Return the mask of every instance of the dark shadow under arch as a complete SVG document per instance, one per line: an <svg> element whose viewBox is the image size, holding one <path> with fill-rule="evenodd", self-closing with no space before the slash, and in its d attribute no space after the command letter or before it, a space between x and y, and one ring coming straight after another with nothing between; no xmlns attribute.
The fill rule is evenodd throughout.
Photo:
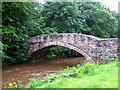
<svg viewBox="0 0 120 90"><path fill-rule="evenodd" d="M43 43L41 47L37 50L30 54L32 55L37 52L37 53L44 48L45 48L49 47L47 48L55 46L60 46L71 49L79 53L85 57L87 61L88 60L92 60L92 59L86 52L81 49L77 47L67 43L57 42L45 42L47 43Z"/></svg>

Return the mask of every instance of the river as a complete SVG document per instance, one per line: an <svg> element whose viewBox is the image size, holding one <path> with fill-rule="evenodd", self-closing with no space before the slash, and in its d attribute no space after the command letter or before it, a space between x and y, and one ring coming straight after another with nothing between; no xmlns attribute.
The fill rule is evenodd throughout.
<svg viewBox="0 0 120 90"><path fill-rule="evenodd" d="M25 88L26 86L29 82L29 78L42 79L48 74L55 73L56 73L60 70L62 70L66 68L67 66L71 67L78 64L82 64L85 59L84 57L75 57L73 58L67 58L52 60L39 60L39 62L30 63L15 65L13 65L9 66L11 65L2 68L2 87L6 86L11 82L15 82L13 81L17 82L18 80L21 81L22 84Z"/></svg>

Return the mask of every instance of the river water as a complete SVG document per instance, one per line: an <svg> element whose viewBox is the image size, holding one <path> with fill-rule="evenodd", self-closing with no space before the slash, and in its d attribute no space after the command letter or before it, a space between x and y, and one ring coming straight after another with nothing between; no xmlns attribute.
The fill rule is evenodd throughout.
<svg viewBox="0 0 120 90"><path fill-rule="evenodd" d="M27 84L28 84L29 80L29 78L42 79L48 74L55 73L56 73L60 70L62 70L66 68L67 66L71 67L76 65L78 64L82 64L85 59L84 57L76 57L78 58L74 57L76 58L66 58L62 59L50 60L39 60L39 62L34 63L30 63L17 65L13 65L5 67L2 68L2 87L7 86L10 82L14 82L21 81L22 84L25 88Z"/></svg>

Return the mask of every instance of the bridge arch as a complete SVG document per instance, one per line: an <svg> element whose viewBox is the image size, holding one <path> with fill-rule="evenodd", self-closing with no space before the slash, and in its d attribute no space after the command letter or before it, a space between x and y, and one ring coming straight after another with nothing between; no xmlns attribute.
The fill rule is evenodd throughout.
<svg viewBox="0 0 120 90"><path fill-rule="evenodd" d="M37 48L34 52L38 51L39 50L43 49L50 46L61 46L67 48L68 48L77 52L84 56L86 60L91 60L93 59L89 56L91 55L89 55L83 50L75 46L71 45L67 43L57 42L45 42L47 43L42 43L42 44L38 50ZM36 48L36 47L35 46L35 48ZM32 53L31 52L31 54L32 54Z"/></svg>
<svg viewBox="0 0 120 90"><path fill-rule="evenodd" d="M117 59L118 58L117 54L118 40L115 38L109 38L105 39L96 37L94 36L82 34L72 33L60 33L58 34L47 34L39 36L32 37L29 41L30 41L30 44L28 52L30 55L35 52L42 49L43 48L51 46L62 46L73 50L83 55L86 59L86 60L90 60L90 61L94 60L105 61L105 62L111 60Z"/></svg>

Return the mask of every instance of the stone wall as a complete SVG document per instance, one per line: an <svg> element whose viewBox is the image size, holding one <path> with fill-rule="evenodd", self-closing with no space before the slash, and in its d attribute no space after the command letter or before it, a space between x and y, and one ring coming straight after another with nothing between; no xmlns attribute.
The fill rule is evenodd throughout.
<svg viewBox="0 0 120 90"><path fill-rule="evenodd" d="M35 52L36 52L36 51L49 46L62 46L67 48L72 49L78 52L84 56L87 60L95 60L106 61L110 60L117 59L117 53L118 43L117 38L110 38L106 39L98 38L94 36L82 34L70 33L64 33L62 34L48 34L40 36L37 36L30 39L30 47L28 53L31 54Z"/></svg>

